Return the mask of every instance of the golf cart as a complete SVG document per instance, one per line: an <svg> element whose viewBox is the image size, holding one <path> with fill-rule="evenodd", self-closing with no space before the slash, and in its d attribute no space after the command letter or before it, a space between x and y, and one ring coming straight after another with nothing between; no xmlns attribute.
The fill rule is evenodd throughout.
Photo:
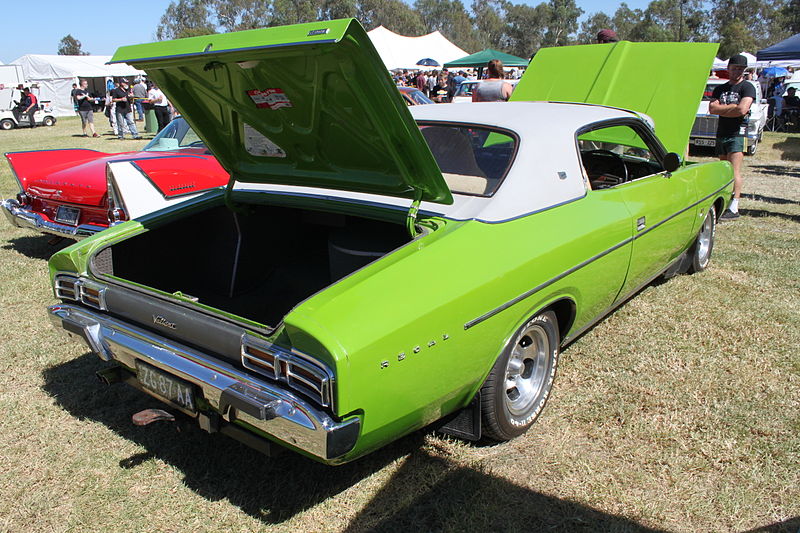
<svg viewBox="0 0 800 533"><path fill-rule="evenodd" d="M10 130L16 127L25 127L30 126L29 120L27 114L20 114L19 119L14 115L13 110L0 110L0 130ZM40 109L35 112L34 117L37 126L53 126L56 122L56 118L52 113L49 108Z"/></svg>

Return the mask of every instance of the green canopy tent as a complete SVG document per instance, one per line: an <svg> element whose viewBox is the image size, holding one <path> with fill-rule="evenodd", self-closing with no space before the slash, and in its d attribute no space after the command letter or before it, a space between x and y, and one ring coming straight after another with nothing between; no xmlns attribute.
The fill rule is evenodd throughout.
<svg viewBox="0 0 800 533"><path fill-rule="evenodd" d="M501 61L505 67L527 67L530 60L495 50L491 49L486 49L481 51L456 60L445 63L443 67L450 68L478 68L485 67L490 60L497 59Z"/></svg>

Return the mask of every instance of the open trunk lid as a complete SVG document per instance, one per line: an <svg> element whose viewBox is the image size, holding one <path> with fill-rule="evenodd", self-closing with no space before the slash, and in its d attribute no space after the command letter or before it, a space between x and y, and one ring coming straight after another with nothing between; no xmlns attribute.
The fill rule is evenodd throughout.
<svg viewBox="0 0 800 533"><path fill-rule="evenodd" d="M125 62L147 71L231 175L231 181L311 186L380 194L450 204L453 198L429 149L363 27L353 18L173 40L118 48L111 63Z"/></svg>
<svg viewBox="0 0 800 533"><path fill-rule="evenodd" d="M511 101L558 101L590 103L626 109L645 114L653 119L656 132L668 151L683 154L686 148L693 123L718 46L713 43L635 43L624 41L612 44L584 45L541 49L537 52L525 74L511 97Z"/></svg>

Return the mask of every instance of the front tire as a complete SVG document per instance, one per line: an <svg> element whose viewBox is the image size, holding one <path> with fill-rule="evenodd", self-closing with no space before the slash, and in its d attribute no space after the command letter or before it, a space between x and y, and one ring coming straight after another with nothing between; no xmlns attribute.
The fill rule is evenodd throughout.
<svg viewBox="0 0 800 533"><path fill-rule="evenodd" d="M498 358L481 390L482 434L497 441L507 441L526 432L539 416L550 394L556 373L559 353L560 336L555 312L549 311L537 315L526 323L514 336Z"/></svg>
<svg viewBox="0 0 800 533"><path fill-rule="evenodd" d="M56 122L54 117L52 117L48 116L43 119L43 125L49 127L54 126L55 122Z"/></svg>
<svg viewBox="0 0 800 533"><path fill-rule="evenodd" d="M4 119L0 121L0 130L5 130L5 131L13 129L15 125L13 121L10 119Z"/></svg>
<svg viewBox="0 0 800 533"><path fill-rule="evenodd" d="M716 226L716 210L714 206L711 206L707 214L696 239L691 249L691 263L688 270L689 274L704 271L710 262L711 254L713 249Z"/></svg>
<svg viewBox="0 0 800 533"><path fill-rule="evenodd" d="M756 140L747 146L747 156L751 156L755 155L757 149L758 141L759 140Z"/></svg>

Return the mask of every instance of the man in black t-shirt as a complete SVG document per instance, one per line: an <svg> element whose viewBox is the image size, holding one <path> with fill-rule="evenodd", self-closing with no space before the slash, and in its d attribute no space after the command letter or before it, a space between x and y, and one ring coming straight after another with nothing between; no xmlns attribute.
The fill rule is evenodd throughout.
<svg viewBox="0 0 800 533"><path fill-rule="evenodd" d="M112 101L116 103L115 111L116 115L117 135L120 140L124 138L124 125L127 124L128 128L132 135L133 139L141 139L133 119L131 102L133 97L129 92L129 84L128 80L123 78L120 82L120 86L112 90L110 94Z"/></svg>
<svg viewBox="0 0 800 533"><path fill-rule="evenodd" d="M734 197L728 209L720 217L725 220L734 220L739 218L738 205L742 187L741 167L747 142L747 131L750 108L756 96L756 91L752 83L744 80L744 72L747 67L747 60L745 56L738 54L730 58L728 64L729 81L715 89L709 103L709 113L719 115L718 127L716 137L716 152L720 159L729 161L733 167L734 181Z"/></svg>
<svg viewBox="0 0 800 533"><path fill-rule="evenodd" d="M80 83L80 88L73 91L75 100L77 103L78 113L81 119L83 132L83 136L88 136L87 131L87 124L94 138L99 137L99 136L96 132L93 121L93 111L90 94L87 89L88 81L84 79Z"/></svg>

